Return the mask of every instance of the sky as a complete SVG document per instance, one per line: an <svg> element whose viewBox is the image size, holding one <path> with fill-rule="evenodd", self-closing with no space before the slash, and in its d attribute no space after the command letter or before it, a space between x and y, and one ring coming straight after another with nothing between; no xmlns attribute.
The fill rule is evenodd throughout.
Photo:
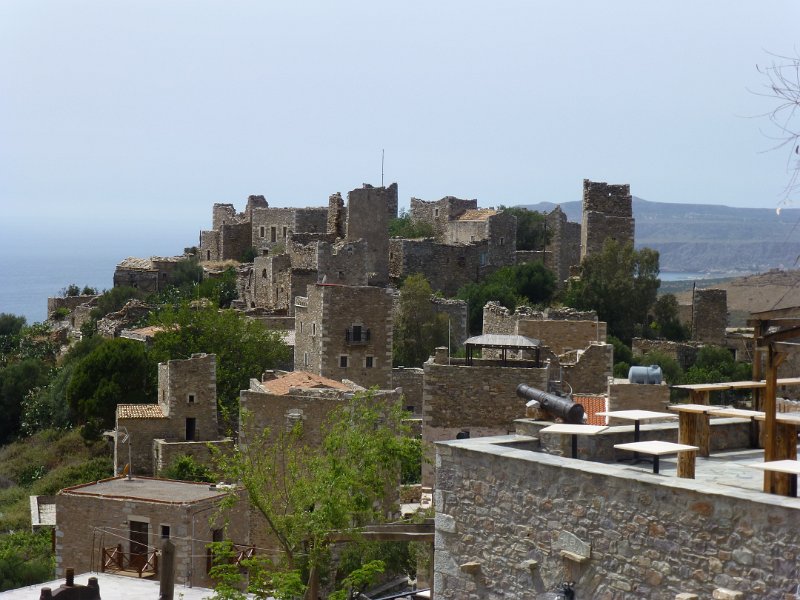
<svg viewBox="0 0 800 600"><path fill-rule="evenodd" d="M646 200L773 208L780 204L788 177L786 151L771 151L770 125L761 115L775 107L775 100L758 95L768 82L756 67L799 51L800 3L793 0L674 2L609 1L403 1L270 2L263 0L1 0L0 5L0 252L10 244L72 243L90 250L95 240L160 239L166 231L190 244L211 224L211 204L225 201L242 210L249 194L264 194L271 206L325 206L330 194L381 182L382 155L385 182L399 184L401 207L412 197L433 200L448 195L478 199L480 207L580 200L583 179L630 184L633 194Z"/></svg>

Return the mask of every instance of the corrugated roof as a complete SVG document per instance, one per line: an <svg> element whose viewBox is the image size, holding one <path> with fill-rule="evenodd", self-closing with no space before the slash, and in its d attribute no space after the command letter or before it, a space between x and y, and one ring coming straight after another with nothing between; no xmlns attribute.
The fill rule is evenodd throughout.
<svg viewBox="0 0 800 600"><path fill-rule="evenodd" d="M156 404L119 404L117 407L117 418L138 419L166 418L160 405Z"/></svg>
<svg viewBox="0 0 800 600"><path fill-rule="evenodd" d="M540 341L537 339L519 335L495 334L482 334L484 335L474 336L469 338L465 341L465 345L470 345L499 348L497 347L517 348L536 347L540 345Z"/></svg>
<svg viewBox="0 0 800 600"><path fill-rule="evenodd" d="M303 371L292 371L281 377L260 384L267 392L278 395L283 395L289 393L290 388L297 388L312 389L327 388L345 391L351 391L351 388L340 382L315 374Z"/></svg>
<svg viewBox="0 0 800 600"><path fill-rule="evenodd" d="M488 218L497 214L497 211L492 209L469 209L459 216L456 220L463 221L478 221L487 220Z"/></svg>

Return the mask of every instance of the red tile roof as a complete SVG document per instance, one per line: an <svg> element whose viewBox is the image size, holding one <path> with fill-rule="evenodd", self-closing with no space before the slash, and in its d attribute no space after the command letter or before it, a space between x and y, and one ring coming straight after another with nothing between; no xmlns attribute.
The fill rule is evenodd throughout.
<svg viewBox="0 0 800 600"><path fill-rule="evenodd" d="M119 404L117 407L117 417L129 419L143 419L166 418L160 405L156 404Z"/></svg>
<svg viewBox="0 0 800 600"><path fill-rule="evenodd" d="M604 396L590 395L573 395L573 401L583 405L586 419L586 424L593 425L606 425L606 417L596 415L597 412L607 411L607 398Z"/></svg>
<svg viewBox="0 0 800 600"><path fill-rule="evenodd" d="M350 387L340 382L318 375L303 371L294 371L273 380L271 380L261 383L267 392L277 395L284 395L289 393L290 388L299 388L312 389L327 388L345 391L353 391Z"/></svg>

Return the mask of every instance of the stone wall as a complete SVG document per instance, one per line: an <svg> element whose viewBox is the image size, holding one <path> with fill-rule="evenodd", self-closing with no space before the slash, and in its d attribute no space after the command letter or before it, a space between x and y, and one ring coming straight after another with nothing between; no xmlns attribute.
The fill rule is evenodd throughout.
<svg viewBox="0 0 800 600"><path fill-rule="evenodd" d="M65 308L71 312L80 305L90 302L99 296L97 295L79 295L75 296L69 296L47 297L47 315L49 319L52 316L54 312L61 308Z"/></svg>
<svg viewBox="0 0 800 600"><path fill-rule="evenodd" d="M165 416L174 423L174 437L167 436L168 441L182 438L182 441L201 441L214 440L220 438L217 423L216 370L216 356L212 354L194 354L188 359L175 359L158 365L158 402ZM186 419L194 419L196 427L194 439L186 439Z"/></svg>
<svg viewBox="0 0 800 600"><path fill-rule="evenodd" d="M318 275L316 282L324 282L352 286L366 286L368 282L368 249L367 242L362 239L350 242L340 241L334 244L318 241L316 258Z"/></svg>
<svg viewBox="0 0 800 600"><path fill-rule="evenodd" d="M423 391L424 371L420 368L413 368L397 367L392 369L392 377L391 388L401 388L404 397L403 406L406 410L417 416L422 415L423 397Z"/></svg>
<svg viewBox="0 0 800 600"><path fill-rule="evenodd" d="M329 197L329 202L326 229L327 233L337 238L344 238L346 234L347 213L343 199L340 193L337 192Z"/></svg>
<svg viewBox="0 0 800 600"><path fill-rule="evenodd" d="M606 239L611 238L622 244L634 242L634 220L632 216L632 198L629 184L617 185L610 185L604 182L593 182L585 179L583 189L583 220L581 234L581 260L587 255L600 252Z"/></svg>
<svg viewBox="0 0 800 600"><path fill-rule="evenodd" d="M222 440L197 442L180 441L176 442L162 439L153 439L152 450L152 474L158 477L163 477L162 471L170 467L179 457L189 456L197 463L211 468L214 463L212 448L223 454L229 454L233 451L234 445L230 437Z"/></svg>
<svg viewBox="0 0 800 600"><path fill-rule="evenodd" d="M370 285L386 285L389 281L389 240L388 227L392 206L396 217L397 205L397 184L393 183L388 187L376 188L367 184L348 193L348 205L347 226L345 239L352 242L360 238L367 242L367 270L370 274L369 281Z"/></svg>
<svg viewBox="0 0 800 600"><path fill-rule="evenodd" d="M307 286L307 296L295 298L295 369L304 370L336 380L348 379L366 388L377 385L380 389L388 389L391 381L392 349L392 298L389 291L382 288L363 286L359 287L321 284Z"/></svg>
<svg viewBox="0 0 800 600"><path fill-rule="evenodd" d="M548 389L549 367L537 368L511 366L514 361L509 361L509 366L466 366L463 359L452 359L448 365L446 354L424 363L423 406L423 448L428 461L423 463L422 485L429 486L433 484L433 443L440 440L453 439L460 431L467 431L471 437L504 434L514 430L514 421L525 415L525 400L516 395L517 386L522 383L541 389Z"/></svg>
<svg viewBox="0 0 800 600"><path fill-rule="evenodd" d="M214 583L206 573L206 541L212 539L212 530L226 528L225 538L240 544L249 543L246 504L241 501L231 509L221 511L218 500L199 501L188 504L168 498L152 501L121 497L74 495L67 488L56 496L56 524L55 537L56 561L56 577L64 577L66 567L73 567L77 573L101 570L103 547L116 547L119 543L127 556L131 550L128 543L130 521L149 522L148 545L150 550L161 546L161 526L170 527L170 539L175 545L176 566L175 571L176 583L197 586L213 587ZM207 488L208 484L179 483L179 486L202 486ZM131 484L141 486L142 480L136 479ZM220 492L220 499L227 494Z"/></svg>
<svg viewBox="0 0 800 600"><path fill-rule="evenodd" d="M725 333L727 325L727 291L723 289L696 289L693 294L692 339L695 341L723 346L725 342Z"/></svg>
<svg viewBox="0 0 800 600"><path fill-rule="evenodd" d="M295 208L258 208L252 211L251 233L252 246L261 251L265 249L271 250L277 246L286 246L289 234L294 230L295 222Z"/></svg>
<svg viewBox="0 0 800 600"><path fill-rule="evenodd" d="M606 392L608 379L613 373L613 347L609 344L592 342L585 350L575 352L576 358L568 362L561 358L559 362L562 370L562 379L574 393L595 394Z"/></svg>
<svg viewBox="0 0 800 600"><path fill-rule="evenodd" d="M677 594L690 592L709 599L717 588L739 590L748 598L789 597L796 591L800 572L794 549L800 546L800 530L793 525L800 520L800 505L790 499L742 489L638 472L621 466L565 458L469 440L438 444L435 504L437 508L434 599L484 600L488 598L525 598L552 591L563 581L575 581L576 598L588 598L673 600ZM561 550L589 558L581 565L563 557Z"/></svg>
<svg viewBox="0 0 800 600"><path fill-rule="evenodd" d="M414 240L398 239L390 239L389 246L390 276L396 284L405 276L417 273L423 274L431 285L432 289L450 297L455 296L459 288L468 283L477 282L489 272L490 268L484 266L488 249L486 240L468 245L454 245L440 244L431 239Z"/></svg>
<svg viewBox="0 0 800 600"><path fill-rule="evenodd" d="M326 233L327 229L328 211L328 207L307 207L303 208L295 208L294 223L293 231L298 232L320 234Z"/></svg>
<svg viewBox="0 0 800 600"><path fill-rule="evenodd" d="M464 199L448 196L436 201L426 201L415 198L410 198L410 214L412 221L426 222L432 225L436 234L436 238L440 243L445 241L449 222L468 210L477 209L477 199Z"/></svg>
<svg viewBox="0 0 800 600"><path fill-rule="evenodd" d="M566 215L560 207L556 206L545 218L545 225L550 235L550 240L546 247L546 251L552 255L552 270L556 277L556 282L559 289L563 288L570 275L570 268L580 263L581 233L581 224L569 222Z"/></svg>
<svg viewBox="0 0 800 600"><path fill-rule="evenodd" d="M486 220L486 237L488 244L488 264L495 267L500 267L514 265L516 260L516 237L517 219L511 212L502 211Z"/></svg>
<svg viewBox="0 0 800 600"><path fill-rule="evenodd" d="M120 432L114 437L114 474L121 473L125 465L130 462L130 472L135 475L153 475L152 445L154 440L168 437L174 440L174 423L165 417L137 418L122 418L118 415L116 419L116 431ZM129 433L127 441L123 442L125 431Z"/></svg>
<svg viewBox="0 0 800 600"><path fill-rule="evenodd" d="M629 410L634 409L664 412L666 406L670 400L670 392L669 387L665 382L659 385L653 384L637 384L629 383L627 379L611 378L608 383L609 410Z"/></svg>
<svg viewBox="0 0 800 600"><path fill-rule="evenodd" d="M691 343L675 342L664 340L651 340L640 338L633 338L632 343L632 352L635 357L641 356L650 352L661 352L675 359L684 370L694 364L701 344Z"/></svg>
<svg viewBox="0 0 800 600"><path fill-rule="evenodd" d="M462 300L440 298L432 295L431 300L434 310L438 313L445 313L449 318L449 322L450 342L452 347L461 347L469 336L468 325L468 310L467 303Z"/></svg>

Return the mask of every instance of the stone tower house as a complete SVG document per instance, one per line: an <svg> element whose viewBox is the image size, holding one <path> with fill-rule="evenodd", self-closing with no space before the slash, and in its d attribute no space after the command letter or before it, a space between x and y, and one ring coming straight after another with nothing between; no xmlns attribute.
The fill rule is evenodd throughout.
<svg viewBox="0 0 800 600"><path fill-rule="evenodd" d="M296 297L295 302L295 369L309 372L338 381L348 379L364 387L377 386L385 390L391 386L392 343L392 295L389 289L366 286L348 286L325 284L308 285L306 297Z"/></svg>
<svg viewBox="0 0 800 600"><path fill-rule="evenodd" d="M727 308L727 292L723 289L696 289L693 295L692 320L692 340L700 342L724 346L728 315Z"/></svg>
<svg viewBox="0 0 800 600"><path fill-rule="evenodd" d="M632 198L629 184L611 185L604 182L594 182L584 179L581 240L581 261L587 255L601 251L606 239L611 238L622 244L634 241L634 220L632 214Z"/></svg>

